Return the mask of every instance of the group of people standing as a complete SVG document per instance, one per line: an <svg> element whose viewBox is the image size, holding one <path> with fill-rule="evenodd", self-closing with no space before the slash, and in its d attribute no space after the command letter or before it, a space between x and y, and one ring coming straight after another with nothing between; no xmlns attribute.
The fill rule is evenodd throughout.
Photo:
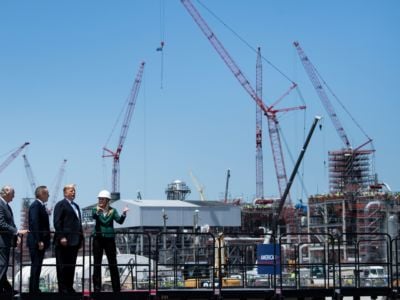
<svg viewBox="0 0 400 300"><path fill-rule="evenodd" d="M40 186L36 188L35 193L36 200L29 206L29 229L18 230L14 222L13 214L9 203L13 200L15 192L12 186L4 186L0 191L0 295L14 293L11 285L7 279L7 272L10 256L10 248L19 246L22 235L28 234L27 240L31 261L29 288L30 293L41 293L39 286L41 269L46 250L51 246L51 235L48 210L45 205L49 198L49 192L47 186ZM75 268L79 250L82 246L84 238L83 234L81 213L79 205L75 203L76 189L74 184L67 184L63 190L64 198L55 205L53 215L53 222L55 231L53 241L55 250L58 291L63 294L75 293L73 286L74 282ZM93 284L95 292L101 292L101 270L103 251L107 255L111 277L113 292L119 292L121 288L117 264L114 225L114 221L120 224L124 222L128 210L125 206L121 215L115 209L110 206L111 194L103 189L98 195L98 205L92 209L92 216L95 221L95 227L93 233Z"/></svg>

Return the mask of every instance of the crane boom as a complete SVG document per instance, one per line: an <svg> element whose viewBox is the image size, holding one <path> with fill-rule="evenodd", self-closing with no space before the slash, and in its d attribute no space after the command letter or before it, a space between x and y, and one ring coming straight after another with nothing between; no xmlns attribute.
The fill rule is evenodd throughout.
<svg viewBox="0 0 400 300"><path fill-rule="evenodd" d="M340 121L328 96L320 80L316 69L300 45L296 40L293 44L297 51L305 70L309 77L314 87L332 122L340 138L344 144L347 149L351 149L352 148L349 140L343 126Z"/></svg>
<svg viewBox="0 0 400 300"><path fill-rule="evenodd" d="M65 171L65 166L67 161L68 160L64 159L60 167L57 175L55 184L54 188L52 192L51 199L51 207L48 208L48 211L49 215L51 214L52 210L54 207L57 200L58 194L60 190L61 186L61 184Z"/></svg>
<svg viewBox="0 0 400 300"><path fill-rule="evenodd" d="M136 102L137 97L141 83L145 63L143 62L142 62L139 69L138 73L136 77L130 93L130 100L128 104L128 107L126 111L123 124L121 130L119 142L118 146L117 151L121 152L123 146L126 138L132 116Z"/></svg>
<svg viewBox="0 0 400 300"><path fill-rule="evenodd" d="M204 187L202 186L194 175L192 171L190 171L190 175L195 185L197 190L198 190L200 196L200 200L205 202L206 198L204 194Z"/></svg>
<svg viewBox="0 0 400 300"><path fill-rule="evenodd" d="M104 147L103 150L110 154L106 155L103 152L103 157L113 157L112 182L112 193L119 194L120 188L120 165L119 161L120 155L126 139L132 116L135 106L137 97L141 83L145 64L143 61L140 65L139 70L136 77L130 92L129 100L122 125L120 136L117 148L114 152Z"/></svg>
<svg viewBox="0 0 400 300"><path fill-rule="evenodd" d="M228 193L229 187L230 175L231 177L230 173L230 169L227 169L226 178L225 192L224 199L224 203L227 203L228 201Z"/></svg>
<svg viewBox="0 0 400 300"><path fill-rule="evenodd" d="M190 0L181 0L182 3L214 48L242 86L262 110L268 119L269 135L272 148L272 153L274 158L274 162L280 195L281 197L287 184L287 178L281 144L278 122L275 111L265 105L261 98L258 97L256 92L240 69L224 47L193 5Z"/></svg>
<svg viewBox="0 0 400 300"><path fill-rule="evenodd" d="M181 2L187 10L199 27L215 49L227 66L231 71L242 86L247 92L256 102L259 107L263 110L264 114L269 114L268 107L263 103L262 99L258 98L256 93L250 83L232 58L202 17L190 0L181 0Z"/></svg>
<svg viewBox="0 0 400 300"><path fill-rule="evenodd" d="M32 195L35 196L35 192L37 184L36 185L36 180L33 173L31 166L25 154L23 155L24 163L24 164L26 172L29 182L30 186L32 190Z"/></svg>
<svg viewBox="0 0 400 300"><path fill-rule="evenodd" d="M282 196L280 200L279 205L276 211L275 212L273 220L273 226L272 230L277 233L277 225L281 216L286 199L289 194L289 192L295 177L302 161L305 153L317 124L321 118L322 117L316 116L307 136L295 165L290 177L288 183Z"/></svg>
<svg viewBox="0 0 400 300"><path fill-rule="evenodd" d="M30 144L29 142L26 142L21 146L8 157L0 166L0 173L13 161L26 146Z"/></svg>

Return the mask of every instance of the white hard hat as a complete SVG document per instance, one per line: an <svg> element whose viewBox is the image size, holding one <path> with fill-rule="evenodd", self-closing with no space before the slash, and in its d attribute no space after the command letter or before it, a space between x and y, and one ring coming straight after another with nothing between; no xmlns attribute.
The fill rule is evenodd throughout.
<svg viewBox="0 0 400 300"><path fill-rule="evenodd" d="M104 198L111 199L111 195L109 191L105 190L103 190L99 192L98 197L99 198Z"/></svg>

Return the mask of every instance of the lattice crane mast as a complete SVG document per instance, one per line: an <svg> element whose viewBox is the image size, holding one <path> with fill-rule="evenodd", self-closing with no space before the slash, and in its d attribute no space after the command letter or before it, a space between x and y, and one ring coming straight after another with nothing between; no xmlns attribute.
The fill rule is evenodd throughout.
<svg viewBox="0 0 400 300"><path fill-rule="evenodd" d="M196 177L194 175L192 171L190 171L190 175L194 184L195 184L197 191L199 192L200 198L201 201L205 201L206 199L204 192L204 186L200 184Z"/></svg>
<svg viewBox="0 0 400 300"><path fill-rule="evenodd" d="M297 51L304 68L310 79L320 99L332 122L340 138L345 146L346 150L352 150L352 147L343 126L340 121L328 96L324 88L324 86L319 79L320 77L317 70L303 50L300 45L296 40L293 44ZM357 123L357 125L364 133L368 140L362 144L353 150L355 151L372 142L372 139L365 133L361 127Z"/></svg>
<svg viewBox="0 0 400 300"><path fill-rule="evenodd" d="M191 2L190 0L181 0L181 2L187 10L199 27L214 48L239 82L246 91L258 105L266 116L268 121L269 133L276 174L280 196L282 196L288 181L287 178L282 149L279 131L279 123L277 119L277 113L282 111L286 112L292 110L306 108L304 106L282 109L274 109L273 105L269 107L265 105L262 99L258 97L256 92L240 69L211 29ZM276 104L281 100L297 86L294 82L293 84L287 92L274 103ZM288 198L290 202L290 197L288 197Z"/></svg>
<svg viewBox="0 0 400 300"><path fill-rule="evenodd" d="M57 199L61 186L62 180L64 176L65 170L65 166L68 160L64 159L59 169L58 173L56 177L55 185L53 191L51 195L51 201L50 199L51 206L47 208L48 214L51 215L53 209L56 203Z"/></svg>
<svg viewBox="0 0 400 300"><path fill-rule="evenodd" d="M24 161L24 165L28 180L32 191L32 194L35 198L35 192L37 184L36 185L36 180L33 173L31 166L25 154L23 156Z"/></svg>
<svg viewBox="0 0 400 300"><path fill-rule="evenodd" d="M29 142L25 142L22 146L20 146L17 150L12 153L11 154L0 166L0 173L13 161L26 146L30 144Z"/></svg>
<svg viewBox="0 0 400 300"><path fill-rule="evenodd" d="M351 144L348 138L343 126L340 121L330 100L319 78L318 73L316 69L300 45L296 40L293 44L296 49L304 68L310 79L318 95L334 126L340 138L344 144L347 149L352 149Z"/></svg>
<svg viewBox="0 0 400 300"><path fill-rule="evenodd" d="M143 61L140 65L139 70L136 77L130 92L129 100L127 108L122 126L118 144L115 151L110 150L104 146L103 151L103 157L113 157L112 180L112 193L119 195L117 196L119 199L120 185L120 161L119 161L123 146L126 139L132 116L136 102L136 100L142 79L145 64Z"/></svg>

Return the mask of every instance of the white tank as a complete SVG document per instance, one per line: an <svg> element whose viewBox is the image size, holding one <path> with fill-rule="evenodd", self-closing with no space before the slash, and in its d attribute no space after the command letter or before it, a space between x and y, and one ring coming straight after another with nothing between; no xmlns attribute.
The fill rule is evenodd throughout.
<svg viewBox="0 0 400 300"><path fill-rule="evenodd" d="M397 236L399 229L398 217L395 215L390 215L388 219L388 234L389 234L391 238L395 238Z"/></svg>

